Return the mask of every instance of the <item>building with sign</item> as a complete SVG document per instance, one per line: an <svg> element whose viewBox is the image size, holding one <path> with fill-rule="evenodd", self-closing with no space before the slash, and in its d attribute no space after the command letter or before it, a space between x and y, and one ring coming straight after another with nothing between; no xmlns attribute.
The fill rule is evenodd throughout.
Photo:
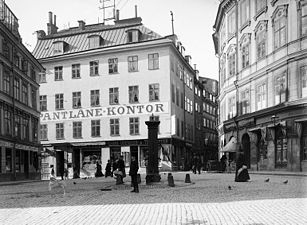
<svg viewBox="0 0 307 225"><path fill-rule="evenodd" d="M214 26L215 31L213 35L215 50L219 58L219 75L220 91L219 95L220 113L219 133L220 137L220 151L226 148L227 152L244 151L249 168L256 170L274 170L307 171L307 38L307 0L259 0L255 1L247 0L224 0L220 2ZM231 142L232 149L227 143ZM236 145L233 145L235 139ZM229 153L231 158L233 154Z"/></svg>
<svg viewBox="0 0 307 225"><path fill-rule="evenodd" d="M0 0L0 88L0 181L20 180L29 179L40 179L39 160L39 148L38 131L39 121L38 94L39 87L37 74L43 69L39 62L35 59L22 43L18 30L18 19L3 0Z"/></svg>
<svg viewBox="0 0 307 225"><path fill-rule="evenodd" d="M141 167L145 167L147 151L147 127L145 123L152 114L160 123L158 136L160 144L160 166L166 169L176 169L183 168L188 162L192 154L194 140L194 78L196 74L181 43L177 41L176 35L163 37L143 25L140 17L120 20L118 16L113 25L96 24L87 25L82 21L78 21L80 26L58 31L56 24L56 18L50 11L47 35L44 31L38 31L37 44L33 53L47 70L40 76L41 138L45 153L54 154L54 162L45 162L55 164L57 174L61 174L65 168L78 174L87 171L93 176L96 161L101 161L103 170L109 159L116 159L119 155L123 155L128 167L131 155L135 155Z"/></svg>

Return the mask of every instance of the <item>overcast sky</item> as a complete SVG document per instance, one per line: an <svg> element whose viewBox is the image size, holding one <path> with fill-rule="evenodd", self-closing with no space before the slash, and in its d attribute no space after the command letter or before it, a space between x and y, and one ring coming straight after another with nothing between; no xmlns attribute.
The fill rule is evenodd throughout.
<svg viewBox="0 0 307 225"><path fill-rule="evenodd" d="M120 10L120 19L123 19L135 16L135 5L138 5L138 16L142 17L143 24L150 29L163 36L172 34L170 10L174 15L174 27L175 33L186 49L186 54L191 55L193 64L196 64L201 76L212 78L218 80L218 62L214 52L214 47L212 39L213 27L218 7L219 0L116 0L116 8ZM51 11L57 16L57 25L60 30L65 28L78 26L78 20L83 20L88 24L92 24L103 21L103 11L98 9L103 5L97 0L5 0L6 3L19 20L19 31L26 47L32 51L36 43L36 37L35 30L47 30L48 12Z"/></svg>

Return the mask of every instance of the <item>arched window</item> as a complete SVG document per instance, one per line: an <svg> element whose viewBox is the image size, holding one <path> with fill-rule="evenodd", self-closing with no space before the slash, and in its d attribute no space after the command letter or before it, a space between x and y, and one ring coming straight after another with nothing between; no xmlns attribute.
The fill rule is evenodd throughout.
<svg viewBox="0 0 307 225"><path fill-rule="evenodd" d="M245 34L243 34L240 41L241 57L241 63L242 69L243 69L250 65L250 40L251 34L249 33Z"/></svg>
<svg viewBox="0 0 307 225"><path fill-rule="evenodd" d="M264 21L260 21L255 28L256 49L257 55L257 60L259 60L266 56L267 52L267 20L262 20Z"/></svg>
<svg viewBox="0 0 307 225"><path fill-rule="evenodd" d="M286 44L287 40L287 11L288 5L281 5L283 6L278 6L273 13L272 17L272 21L274 36L273 34L274 45L274 49L276 49Z"/></svg>

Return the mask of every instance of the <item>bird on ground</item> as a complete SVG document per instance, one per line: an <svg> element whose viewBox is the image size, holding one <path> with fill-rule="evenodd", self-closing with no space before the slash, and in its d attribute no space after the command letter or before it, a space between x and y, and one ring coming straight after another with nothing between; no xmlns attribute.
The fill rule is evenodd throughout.
<svg viewBox="0 0 307 225"><path fill-rule="evenodd" d="M288 180L283 181L284 184L287 184L288 182Z"/></svg>
<svg viewBox="0 0 307 225"><path fill-rule="evenodd" d="M76 182L73 182L74 185L76 185Z"/></svg>
<svg viewBox="0 0 307 225"><path fill-rule="evenodd" d="M228 190L231 190L233 188L230 186L228 186Z"/></svg>
<svg viewBox="0 0 307 225"><path fill-rule="evenodd" d="M268 177L265 181L265 182L269 182L270 179Z"/></svg>

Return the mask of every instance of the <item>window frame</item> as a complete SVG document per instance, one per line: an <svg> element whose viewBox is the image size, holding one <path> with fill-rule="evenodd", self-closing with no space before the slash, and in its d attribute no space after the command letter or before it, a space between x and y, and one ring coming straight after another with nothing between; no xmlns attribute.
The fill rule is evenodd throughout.
<svg viewBox="0 0 307 225"><path fill-rule="evenodd" d="M47 111L47 95L40 95L40 111L42 112Z"/></svg>
<svg viewBox="0 0 307 225"><path fill-rule="evenodd" d="M139 86L137 85L133 85L135 86L129 86L128 89L129 103L139 103Z"/></svg>
<svg viewBox="0 0 307 225"><path fill-rule="evenodd" d="M120 134L120 129L119 118L111 118L110 121L110 136L119 136Z"/></svg>
<svg viewBox="0 0 307 225"><path fill-rule="evenodd" d="M95 61L91 61L89 62L90 72L90 76L99 76L99 60L93 60Z"/></svg>
<svg viewBox="0 0 307 225"><path fill-rule="evenodd" d="M117 87L112 87L114 88L109 88L109 104L112 105L118 105L119 103L119 88Z"/></svg>
<svg viewBox="0 0 307 225"><path fill-rule="evenodd" d="M55 95L55 110L63 110L64 108L64 94L62 93L58 93L56 94Z"/></svg>
<svg viewBox="0 0 307 225"><path fill-rule="evenodd" d="M43 140L48 140L48 125L46 124L40 124L40 140L45 141Z"/></svg>
<svg viewBox="0 0 307 225"><path fill-rule="evenodd" d="M300 4L300 33L301 37L303 37L307 36L307 1L301 1ZM305 6L306 8L306 15L303 15L303 13ZM306 20L305 27L302 25L304 25L303 21ZM304 30L305 28L305 33L303 32Z"/></svg>
<svg viewBox="0 0 307 225"><path fill-rule="evenodd" d="M72 107L73 109L77 109L82 107L81 96L81 91L76 91L78 92L72 92Z"/></svg>
<svg viewBox="0 0 307 225"><path fill-rule="evenodd" d="M90 90L90 105L91 107L95 107L100 106L100 90L98 89L94 90Z"/></svg>
<svg viewBox="0 0 307 225"><path fill-rule="evenodd" d="M303 97L307 97L307 65L305 65L300 67L300 87L301 85L300 89L301 93L300 97L303 98Z"/></svg>
<svg viewBox="0 0 307 225"><path fill-rule="evenodd" d="M91 120L91 137L100 137L101 135L100 130L101 124L100 120Z"/></svg>
<svg viewBox="0 0 307 225"><path fill-rule="evenodd" d="M152 54L148 54L148 70L155 70L159 69L159 53L150 53Z"/></svg>
<svg viewBox="0 0 307 225"><path fill-rule="evenodd" d="M118 72L118 58L109 58L108 61L108 68L109 74L117 74Z"/></svg>
<svg viewBox="0 0 307 225"><path fill-rule="evenodd" d="M148 85L149 89L149 100L150 102L155 101L159 101L160 99L160 90L159 83L152 83L154 84L150 84Z"/></svg>
<svg viewBox="0 0 307 225"><path fill-rule="evenodd" d="M287 86L287 72L285 71L280 74L276 76L275 75L274 82L274 101L275 105L282 104L280 103L286 102L287 98L286 94ZM282 88L280 87L283 86Z"/></svg>
<svg viewBox="0 0 307 225"><path fill-rule="evenodd" d="M54 80L57 81L63 81L63 66L58 66L54 67Z"/></svg>
<svg viewBox="0 0 307 225"><path fill-rule="evenodd" d="M72 64L72 79L79 79L81 78L80 67L80 63L76 63L78 64Z"/></svg>
<svg viewBox="0 0 307 225"><path fill-rule="evenodd" d="M129 134L132 135L139 135L140 133L140 121L139 117L130 117L129 120Z"/></svg>
<svg viewBox="0 0 307 225"><path fill-rule="evenodd" d="M278 6L274 11L272 17L272 24L273 30L272 28L273 36L273 46L274 50L275 50L287 44L287 25L288 21L287 18L287 14L288 6L286 5L281 5L283 6Z"/></svg>
<svg viewBox="0 0 307 225"><path fill-rule="evenodd" d="M138 56L136 55L132 56L128 56L128 60L127 58L128 64L128 72L138 72Z"/></svg>
<svg viewBox="0 0 307 225"><path fill-rule="evenodd" d="M255 91L256 99L256 111L261 110L267 107L267 82L261 82L256 85L256 93ZM258 90L261 89L263 90Z"/></svg>
<svg viewBox="0 0 307 225"><path fill-rule="evenodd" d="M56 132L56 140L61 140L65 139L64 136L64 130L65 132L64 127L64 123L56 123L56 130L55 128Z"/></svg>
<svg viewBox="0 0 307 225"><path fill-rule="evenodd" d="M80 121L73 121L73 137L74 139L78 139L82 138L82 122Z"/></svg>
<svg viewBox="0 0 307 225"><path fill-rule="evenodd" d="M265 21L260 21L257 25L255 29L255 33L256 49L256 57L257 61L259 61L264 58L266 57L268 51L267 48L268 46L267 41L268 37L267 30L267 20Z"/></svg>

